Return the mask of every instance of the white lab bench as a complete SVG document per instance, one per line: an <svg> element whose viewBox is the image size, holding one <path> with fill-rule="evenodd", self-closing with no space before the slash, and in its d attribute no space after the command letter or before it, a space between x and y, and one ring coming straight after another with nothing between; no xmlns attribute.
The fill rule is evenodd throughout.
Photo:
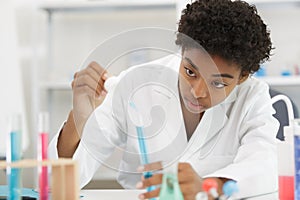
<svg viewBox="0 0 300 200"><path fill-rule="evenodd" d="M105 200L115 200L119 199L126 200L138 200L138 195L144 192L141 190L82 190L80 193L81 196L82 194L82 200L100 200L98 199ZM247 200L274 200L278 199L278 193L275 192L275 193L268 194L256 196L257 197L247 198Z"/></svg>

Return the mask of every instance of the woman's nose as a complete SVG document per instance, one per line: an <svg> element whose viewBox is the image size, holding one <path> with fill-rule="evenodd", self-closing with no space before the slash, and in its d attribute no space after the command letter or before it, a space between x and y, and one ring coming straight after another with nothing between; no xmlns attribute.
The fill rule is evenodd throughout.
<svg viewBox="0 0 300 200"><path fill-rule="evenodd" d="M192 84L191 91L192 95L196 98L203 98L207 97L208 93L208 90L205 80L202 79L198 81L193 85Z"/></svg>

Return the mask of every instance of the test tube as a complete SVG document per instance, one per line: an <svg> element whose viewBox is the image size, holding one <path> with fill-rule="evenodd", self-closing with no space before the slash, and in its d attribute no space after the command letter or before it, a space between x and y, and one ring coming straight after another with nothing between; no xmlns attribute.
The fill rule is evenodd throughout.
<svg viewBox="0 0 300 200"><path fill-rule="evenodd" d="M147 149L144 134L144 123L141 115L135 104L133 102L129 102L129 106L131 114L132 114L136 117L136 121L133 123L135 123L139 146L140 154L140 158L143 165L148 164L149 164ZM144 172L144 176L146 179L152 177L152 172L148 171L146 172ZM149 192L155 190L156 188L155 186L151 186L147 188L148 193ZM149 200L154 200L157 198L152 198Z"/></svg>
<svg viewBox="0 0 300 200"><path fill-rule="evenodd" d="M12 162L16 162L20 160L21 160L22 152L22 143L21 122L21 116L17 114L16 114L11 117L10 122L11 129L9 134L7 148L7 162L11 163ZM8 167L7 170L8 187L9 187L8 195L8 199L11 200L19 200L21 199L22 177L21 173L21 169L17 168Z"/></svg>
<svg viewBox="0 0 300 200"><path fill-rule="evenodd" d="M49 115L47 112L43 112L39 114L38 121L38 160L40 161L49 159L48 158L48 154L47 149L48 145L48 141L49 121ZM39 199L42 200L48 200L48 170L47 166L41 166L38 168L39 176Z"/></svg>

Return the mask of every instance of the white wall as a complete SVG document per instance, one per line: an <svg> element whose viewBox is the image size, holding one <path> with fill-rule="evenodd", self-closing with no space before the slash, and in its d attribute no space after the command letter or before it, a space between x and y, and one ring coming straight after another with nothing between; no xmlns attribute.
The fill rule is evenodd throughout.
<svg viewBox="0 0 300 200"><path fill-rule="evenodd" d="M16 26L14 12L14 8L12 2L4 0L5 1L1 1L0 12L0 22L1 26L0 37L0 70L1 68L0 79L1 90L0 97L0 115L1 119L11 116L14 113L18 114L19 113L23 115L23 120L25 120L25 116L24 97L22 85L21 72L19 60L19 55L17 49L17 43ZM0 155L5 154L5 145L0 145ZM24 137L23 142L25 150L28 145L28 138ZM5 135L2 131L0 134L0 141L5 141ZM25 137L27 133L26 126L25 126L23 131ZM0 124L1 128L8 124ZM26 125L27 121L23 121L25 125Z"/></svg>
<svg viewBox="0 0 300 200"><path fill-rule="evenodd" d="M280 75L282 70L287 69L294 71L294 66L297 65L300 67L300 46L299 48L300 40L300 28L299 24L300 16L300 6L285 5L271 6L262 5L258 7L259 12L269 27L271 34L271 38L275 47L274 54L271 58L271 62L267 66L267 73L270 75Z"/></svg>
<svg viewBox="0 0 300 200"><path fill-rule="evenodd" d="M27 146L31 143L28 136L27 123L27 118L26 114L24 93L21 75L21 66L19 60L19 54L17 46L17 41L15 13L14 5L12 1L6 0L2 0L0 3L0 71L1 69L0 78L1 91L0 94L0 139L1 143L0 148L0 156L5 156L6 152L6 137L10 128L8 122L10 117L15 114L20 114L22 117L23 131L22 129L23 139L23 151L28 150ZM0 184L3 184L4 178L0 178Z"/></svg>
<svg viewBox="0 0 300 200"><path fill-rule="evenodd" d="M276 4L272 5L258 4L258 10L264 20L268 26L271 32L271 37L275 50L273 51L273 55L270 62L266 63L266 69L267 75L274 76L280 76L282 71L287 69L294 73L295 71L295 66L300 67L300 28L299 24L300 16L300 7L298 2L298 6L291 4ZM293 85L291 86L273 86L272 88L278 91L288 95L296 104L300 111L300 85Z"/></svg>

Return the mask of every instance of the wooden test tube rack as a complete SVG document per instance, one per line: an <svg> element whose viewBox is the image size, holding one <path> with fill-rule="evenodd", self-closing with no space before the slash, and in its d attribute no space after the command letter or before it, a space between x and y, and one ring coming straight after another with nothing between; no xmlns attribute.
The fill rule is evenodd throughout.
<svg viewBox="0 0 300 200"><path fill-rule="evenodd" d="M6 169L7 167L16 168L32 168L36 167L47 166L51 167L51 194L52 200L79 200L79 190L78 169L77 162L71 159L65 159L49 160L41 161L25 159L24 160L8 163L4 161L0 161L0 169Z"/></svg>

